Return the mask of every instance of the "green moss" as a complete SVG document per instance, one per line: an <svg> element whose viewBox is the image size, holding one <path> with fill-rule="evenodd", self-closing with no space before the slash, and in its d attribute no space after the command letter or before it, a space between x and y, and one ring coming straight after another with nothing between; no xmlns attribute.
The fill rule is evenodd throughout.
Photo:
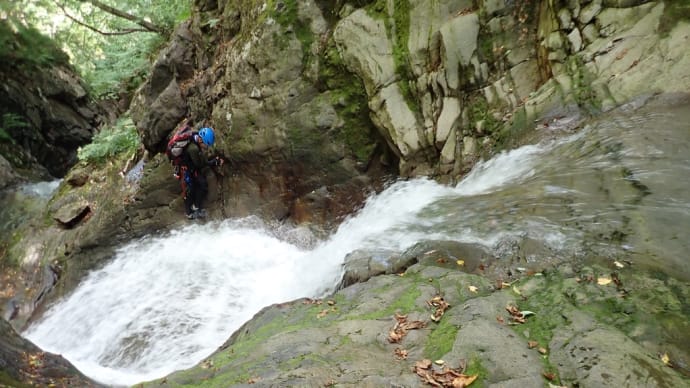
<svg viewBox="0 0 690 388"><path fill-rule="evenodd" d="M211 356L203 365L175 373L166 379L175 386L184 385L189 382L190 386L213 387L220 387L247 382L250 378L257 377L255 371L259 370L270 360L265 356L258 358L253 356L255 350L270 338L282 334L294 332L309 327L317 327L327 325L336 318L338 314L329 314L322 318L317 317L318 313L327 307L323 305L312 305L292 304L289 319L277 319L273 317L266 317L265 324L246 334L241 334L225 349ZM306 358L296 357L287 363L299 363ZM150 382L150 386L157 386L161 380Z"/></svg>
<svg viewBox="0 0 690 388"><path fill-rule="evenodd" d="M302 45L303 57L306 62L311 57L310 52L311 45L314 41L314 36L310 28L308 21L304 21L299 18L297 1L287 1L277 2L274 0L270 0L267 5L271 17L273 17L282 27L292 27L296 37ZM280 3L280 7L276 6Z"/></svg>
<svg viewBox="0 0 690 388"><path fill-rule="evenodd" d="M528 298L519 303L518 308L522 311L531 311L535 314L526 318L526 323L512 327L521 335L524 336L526 340L537 341L539 345L546 348L552 339L554 329L565 324L566 322L561 313L569 303L567 299L562 293L563 285L563 279L558 273L554 272L542 277L539 279L528 279L521 284L525 284L530 281L543 282L536 285L537 291ZM528 288L535 287L532 283ZM515 285L519 289L521 285Z"/></svg>
<svg viewBox="0 0 690 388"><path fill-rule="evenodd" d="M602 102L598 100L596 93L592 88L592 84L597 78L587 70L584 61L580 56L575 55L569 57L567 61L566 70L572 81L572 88L571 92L576 103L582 108L591 113L596 113L601 110Z"/></svg>
<svg viewBox="0 0 690 388"><path fill-rule="evenodd" d="M417 299L421 296L421 292L419 288L419 280L417 279L412 283L399 295L397 295L392 303L377 311L361 315L349 317L349 319L364 320L374 320L386 317L390 317L397 313L406 314L413 311L423 311L417 304ZM391 289L392 285L388 285L373 291L373 294L382 295Z"/></svg>
<svg viewBox="0 0 690 388"><path fill-rule="evenodd" d="M0 370L0 387L24 388L28 388L33 386L31 385L22 383L18 381L4 371Z"/></svg>
<svg viewBox="0 0 690 388"><path fill-rule="evenodd" d="M492 134L496 141L496 151L513 148L521 144L524 138L529 132L533 128L533 124L529 123L527 117L527 113L523 106L514 112L510 122L502 125L500 124Z"/></svg>
<svg viewBox="0 0 690 388"><path fill-rule="evenodd" d="M486 99L481 95L475 94L467 99L466 104L468 107L468 115L471 128L479 121L484 121L484 132L491 134L495 132L499 129L501 124L491 113L491 109Z"/></svg>
<svg viewBox="0 0 690 388"><path fill-rule="evenodd" d="M441 358L446 354L451 351L457 335L459 328L453 324L447 319L442 319L440 323L433 327L424 350L424 357L434 360ZM435 325L433 322L431 325Z"/></svg>
<svg viewBox="0 0 690 388"><path fill-rule="evenodd" d="M408 45L409 37L410 15L410 2L407 0L402 0L390 3L385 0L379 0L365 7L370 16L384 21L389 38L392 43L393 56L396 72L399 78L398 86L400 89L406 103L411 111L417 114L421 114L421 109L418 105L414 91L414 77L408 60L410 55ZM387 4L392 4L393 8L390 18Z"/></svg>
<svg viewBox="0 0 690 388"><path fill-rule="evenodd" d="M485 386L484 382L488 379L488 369L484 366L479 358L473 357L469 361L465 370L463 373L467 375L476 375L478 376L474 383L472 384L472 388L481 388Z"/></svg>
<svg viewBox="0 0 690 388"><path fill-rule="evenodd" d="M349 335L345 335L341 337L340 340L339 346L346 346L352 344L353 342Z"/></svg>
<svg viewBox="0 0 690 388"><path fill-rule="evenodd" d="M681 21L690 21L690 0L668 0L664 2L664 8L662 16L659 23L659 32L662 37L667 37L675 26Z"/></svg>
<svg viewBox="0 0 690 388"><path fill-rule="evenodd" d="M289 371L297 369L302 366L306 364L310 364L312 365L316 364L321 365L328 365L328 361L323 357L313 353L303 354L292 358L284 362L281 362L278 366L280 370L285 371Z"/></svg>
<svg viewBox="0 0 690 388"><path fill-rule="evenodd" d="M359 78L349 72L338 52L331 38L322 56L322 61L319 71L318 88L324 91L330 90L331 102L339 116L344 122L339 132L335 134L337 139L344 142L353 155L358 161L366 163L370 160L379 141L379 137L369 115L368 100L363 83Z"/></svg>

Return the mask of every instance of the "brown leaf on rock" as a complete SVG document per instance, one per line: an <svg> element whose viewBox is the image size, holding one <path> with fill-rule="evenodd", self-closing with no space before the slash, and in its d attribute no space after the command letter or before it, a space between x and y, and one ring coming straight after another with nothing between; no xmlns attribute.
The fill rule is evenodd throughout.
<svg viewBox="0 0 690 388"><path fill-rule="evenodd" d="M525 323L526 317L528 315L533 315L534 313L529 311L525 311L524 313L517 308L516 306L511 305L507 306L506 305L506 309L510 314L510 318L513 324L520 324Z"/></svg>
<svg viewBox="0 0 690 388"><path fill-rule="evenodd" d="M421 378L424 383L437 387L444 388L463 388L468 386L477 379L478 375L466 375L462 373L464 371L464 367L462 364L459 368L453 369L447 366L443 366L439 371L439 367L434 367L431 360L425 359L415 363L414 371Z"/></svg>
<svg viewBox="0 0 690 388"><path fill-rule="evenodd" d="M397 343L401 341L404 336L404 335L398 333L394 330L392 330L389 332L388 341L391 343Z"/></svg>
<svg viewBox="0 0 690 388"><path fill-rule="evenodd" d="M395 314L396 323L389 333L388 341L391 343L397 343L402 340L409 330L418 329L426 327L426 323L422 321L407 321L407 315Z"/></svg>
<svg viewBox="0 0 690 388"><path fill-rule="evenodd" d="M431 315L431 319L436 322L440 321L441 317L443 316L445 312L450 306L441 296L436 296L427 302L427 304L435 309L433 314Z"/></svg>
<svg viewBox="0 0 690 388"><path fill-rule="evenodd" d="M477 379L478 375L462 375L460 376L455 378L452 382L452 387L455 388L463 388L468 386L474 382Z"/></svg>
<svg viewBox="0 0 690 388"><path fill-rule="evenodd" d="M528 348L531 349L532 349L538 346L538 342L536 341L528 341Z"/></svg>
<svg viewBox="0 0 690 388"><path fill-rule="evenodd" d="M403 360L407 359L408 355L408 351L402 348L396 348L394 351L395 358L398 360Z"/></svg>

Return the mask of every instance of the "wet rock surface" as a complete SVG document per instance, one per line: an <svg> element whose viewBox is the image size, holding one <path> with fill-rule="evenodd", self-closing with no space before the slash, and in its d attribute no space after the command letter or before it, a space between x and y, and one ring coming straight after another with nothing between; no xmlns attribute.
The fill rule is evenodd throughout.
<svg viewBox="0 0 690 388"><path fill-rule="evenodd" d="M607 283L611 270L598 265L559 270L555 268L528 276L509 284L497 285L483 277L452 269L418 263L411 266L404 274L382 275L349 286L322 300L303 299L265 308L241 328L221 347L198 366L149 383L143 386L179 386L202 381L240 386L324 385L373 386L386 383L401 386L423 386L424 380L414 372L415 364L425 358L434 362L439 372L443 365L477 377L479 385L497 387L556 385L589 387L602 386L640 386L679 387L688 384L687 370L682 367L689 355L676 340L687 336L688 322L674 321L680 326L668 326L654 320L671 315L682 320L682 313L668 307L655 310L648 285L655 280L630 268L618 269L615 282ZM666 306L673 306L683 295L667 294L669 287L687 293L690 285L668 280L658 283L652 294L666 299ZM394 337L392 332L400 326L401 316L407 322L422 322ZM439 297L449 306L438 314ZM647 335L656 330L667 332L657 337ZM622 303L637 306L632 310L619 307Z"/></svg>
<svg viewBox="0 0 690 388"><path fill-rule="evenodd" d="M17 387L44 386L61 387L75 386L84 387L101 387L101 385L81 374L74 366L61 356L43 351L17 334L7 321L0 319L0 386Z"/></svg>

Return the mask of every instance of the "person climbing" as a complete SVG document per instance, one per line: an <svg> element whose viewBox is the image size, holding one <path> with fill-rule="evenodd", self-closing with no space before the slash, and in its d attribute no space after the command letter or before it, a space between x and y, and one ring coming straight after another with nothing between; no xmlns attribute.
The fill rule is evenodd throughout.
<svg viewBox="0 0 690 388"><path fill-rule="evenodd" d="M175 147L182 148L179 156L172 163L180 168L175 170L175 176L180 180L184 201L186 217L190 219L205 217L206 213L202 206L208 191L208 185L205 172L207 166L223 166L223 159L216 157L209 160L204 152L215 144L215 133L211 127L203 127L197 132L192 132L188 122L184 122L184 127L179 130L171 140L168 148L173 155Z"/></svg>

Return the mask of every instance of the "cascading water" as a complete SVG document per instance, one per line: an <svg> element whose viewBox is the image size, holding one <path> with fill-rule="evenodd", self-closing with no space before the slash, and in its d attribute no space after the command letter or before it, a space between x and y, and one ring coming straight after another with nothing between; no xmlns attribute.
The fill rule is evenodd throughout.
<svg viewBox="0 0 690 388"><path fill-rule="evenodd" d="M690 110L686 108L649 112L643 110L633 113L623 111L592 124L575 135L514 150L477 165L467 177L454 188L423 179L398 182L368 200L364 208L343 223L329 239L315 243L308 232L299 228L268 226L253 218L195 225L160 236L150 236L122 247L107 266L90 274L72 294L50 308L41 321L35 323L23 334L43 349L65 356L88 376L107 384L128 385L162 376L196 364L225 341L234 331L264 306L301 297L319 297L332 291L342 275L341 266L347 253L360 249L401 251L423 240L448 240L479 243L493 249L506 241L538 240L550 254L562 260L625 257L687 279L688 232L690 225L690 133L684 123L690 122ZM540 262L548 259L532 253L527 262Z"/></svg>

